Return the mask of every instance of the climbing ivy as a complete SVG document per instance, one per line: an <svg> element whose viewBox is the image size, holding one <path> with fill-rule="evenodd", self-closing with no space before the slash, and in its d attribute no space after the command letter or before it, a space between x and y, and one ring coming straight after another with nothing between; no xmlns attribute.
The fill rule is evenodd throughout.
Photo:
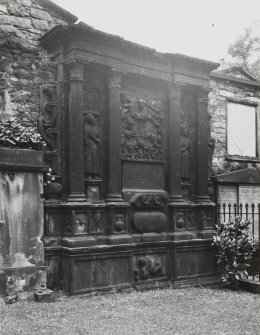
<svg viewBox="0 0 260 335"><path fill-rule="evenodd" d="M0 146L3 146L12 148L33 149L38 150L42 149L45 145L45 143L38 131L37 127L32 125L25 126L21 124L14 118L9 118L11 119L0 120Z"/></svg>

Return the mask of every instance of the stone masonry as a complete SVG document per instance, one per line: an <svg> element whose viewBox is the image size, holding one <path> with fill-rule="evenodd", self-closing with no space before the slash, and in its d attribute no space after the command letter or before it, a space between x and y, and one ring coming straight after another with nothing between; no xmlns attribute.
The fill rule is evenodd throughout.
<svg viewBox="0 0 260 335"><path fill-rule="evenodd" d="M241 103L252 103L259 104L260 100L259 93L259 88L257 88L257 82L255 87L252 80L250 85L249 79L241 78L242 80L234 76L228 79L225 73L222 79L221 76L215 77L213 72L211 76L211 80L210 84L212 91L209 96L209 110L211 117L211 136L215 141L215 150L212 159L213 171L216 175L242 169L251 166L260 169L260 164L256 162L250 162L237 160L229 160L226 158L227 150L227 104L228 100L234 100ZM222 71L216 71L216 73L222 73Z"/></svg>
<svg viewBox="0 0 260 335"><path fill-rule="evenodd" d="M46 82L51 83L55 81L55 65L50 59L46 51L39 47L38 39L45 33L54 26L58 24L64 25L76 21L76 17L65 11L50 1L44 0L0 0L0 116L15 116L24 124L29 122L35 124L36 120L39 115L40 104L39 91L39 85Z"/></svg>

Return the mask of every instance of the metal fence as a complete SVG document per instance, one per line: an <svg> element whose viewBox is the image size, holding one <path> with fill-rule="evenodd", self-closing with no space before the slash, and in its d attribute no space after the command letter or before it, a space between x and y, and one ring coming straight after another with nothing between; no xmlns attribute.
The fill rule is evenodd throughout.
<svg viewBox="0 0 260 335"><path fill-rule="evenodd" d="M250 224L249 228L254 238L256 246L259 246L260 240L259 231L260 231L259 227L260 223L260 203L256 204L252 203L253 204L247 204L249 203L244 204L218 203L217 205L217 209L216 213L217 217L217 223L223 222L226 223L230 221L234 217L240 216L243 219L249 220ZM254 261L253 260L251 268L249 272L247 279L260 280L260 275L259 277L260 269L260 262L256 256ZM260 253L259 249L258 252L260 256Z"/></svg>

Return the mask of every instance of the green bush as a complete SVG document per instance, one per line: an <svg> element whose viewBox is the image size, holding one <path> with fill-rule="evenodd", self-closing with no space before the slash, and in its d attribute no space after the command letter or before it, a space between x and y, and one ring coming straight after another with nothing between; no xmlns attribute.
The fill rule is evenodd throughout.
<svg viewBox="0 0 260 335"><path fill-rule="evenodd" d="M237 285L237 281L243 277L248 275L247 271L255 249L253 236L249 230L250 221L241 219L240 216L232 219L227 223L221 223L216 226L216 234L213 238L213 245L217 248L218 252L217 256L218 260L217 262L221 268L222 280L225 285L230 287L234 287Z"/></svg>

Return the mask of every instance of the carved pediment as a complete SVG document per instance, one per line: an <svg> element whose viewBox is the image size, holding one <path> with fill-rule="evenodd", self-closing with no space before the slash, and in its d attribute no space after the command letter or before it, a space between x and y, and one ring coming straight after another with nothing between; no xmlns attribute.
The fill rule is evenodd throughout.
<svg viewBox="0 0 260 335"><path fill-rule="evenodd" d="M247 168L245 169L223 174L216 176L213 180L220 183L235 183L242 184L240 183L253 184L260 184L260 171L256 170L253 168Z"/></svg>

